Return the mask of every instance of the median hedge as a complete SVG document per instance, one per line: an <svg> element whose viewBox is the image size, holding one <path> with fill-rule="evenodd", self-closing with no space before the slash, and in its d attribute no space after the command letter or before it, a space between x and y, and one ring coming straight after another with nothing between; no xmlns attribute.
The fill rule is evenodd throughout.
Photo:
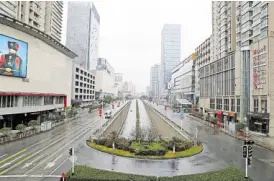
<svg viewBox="0 0 274 181"><path fill-rule="evenodd" d="M101 170L86 166L78 165L75 168L75 174L73 175L71 174L71 170L68 171L66 175L66 180L71 181L127 181L157 181L155 180L162 181L247 181L244 177L245 175L243 171L235 167L228 167L224 169L218 171L214 171L205 173L188 175L184 175L171 177L163 177L145 176L130 174L116 172L110 171ZM252 178L247 180L252 181Z"/></svg>

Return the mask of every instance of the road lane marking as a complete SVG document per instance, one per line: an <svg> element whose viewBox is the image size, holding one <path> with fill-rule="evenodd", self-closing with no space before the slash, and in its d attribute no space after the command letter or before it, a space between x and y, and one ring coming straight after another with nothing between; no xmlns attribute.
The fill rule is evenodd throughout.
<svg viewBox="0 0 274 181"><path fill-rule="evenodd" d="M30 166L31 165L40 158L44 156L45 155L41 155L35 159L31 162L24 164L26 165L21 168L23 169Z"/></svg>
<svg viewBox="0 0 274 181"><path fill-rule="evenodd" d="M2 154L4 155L0 156L0 158L2 158L8 155L6 154Z"/></svg>
<svg viewBox="0 0 274 181"><path fill-rule="evenodd" d="M22 153L26 152L27 150L46 141L55 136L64 132L65 131L61 131L59 132L56 134L55 134L52 136L40 141L41 142L35 143L35 144L28 147L8 157L0 161L0 165L1 164L21 154ZM81 127L77 129L70 133L70 134L75 132L83 128ZM86 126L92 123L92 122L85 125Z"/></svg>
<svg viewBox="0 0 274 181"><path fill-rule="evenodd" d="M61 155L56 158L56 159L51 162L49 162L45 168L44 169L44 170L48 168L50 168L54 166L56 161L64 155L62 153Z"/></svg>
<svg viewBox="0 0 274 181"><path fill-rule="evenodd" d="M70 157L67 158L59 165L49 174L51 175L65 163L69 158Z"/></svg>
<svg viewBox="0 0 274 181"><path fill-rule="evenodd" d="M27 151L27 149L24 149L10 156L5 159L0 161L0 165L1 164L17 156L18 155Z"/></svg>
<svg viewBox="0 0 274 181"><path fill-rule="evenodd" d="M53 156L58 153L58 151L62 150L62 149L72 143L74 140L73 140L69 142L64 145L55 151L55 153L54 153L47 158L49 158ZM36 168L44 162L47 160L45 158L44 160L40 162L34 167L27 171L25 174L26 175L31 171ZM87 129L79 135L73 139L75 139L75 140L84 134L91 129L89 128ZM1 176L1 172L0 174Z"/></svg>
<svg viewBox="0 0 274 181"><path fill-rule="evenodd" d="M10 167L6 169L1 172L0 171L0 175L2 175L15 167L26 161L36 155L48 148L55 144L66 137L67 136L65 136L61 138L52 143L48 146L42 149L35 153L30 155L31 156L26 157L20 161Z"/></svg>
<svg viewBox="0 0 274 181"><path fill-rule="evenodd" d="M52 178L59 178L62 176L60 175L1 175L0 178L18 178L16 177L20 178L27 177L39 178L43 177Z"/></svg>
<svg viewBox="0 0 274 181"><path fill-rule="evenodd" d="M4 163L0 168L0 169L5 167L11 164L22 157L26 155L24 154L22 155L21 155L15 159L10 162Z"/></svg>

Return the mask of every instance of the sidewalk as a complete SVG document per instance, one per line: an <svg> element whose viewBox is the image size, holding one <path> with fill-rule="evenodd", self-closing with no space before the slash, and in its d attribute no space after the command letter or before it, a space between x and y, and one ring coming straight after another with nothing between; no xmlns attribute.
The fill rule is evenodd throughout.
<svg viewBox="0 0 274 181"><path fill-rule="evenodd" d="M274 138L252 134L248 136L250 137L248 138L254 140L255 144L262 147L272 151L274 151ZM172 109L168 107L166 112L163 105L158 105L158 106L155 104L149 103L150 105L159 111L163 114L164 114L177 124L180 125L179 119L178 121L177 118L172 115ZM221 127L220 131L227 135L238 139L239 140L245 140L246 138L247 137L240 136L234 133L227 129L222 129ZM213 127L213 125L209 124L203 120L194 116L187 114L186 113L186 117L190 118L188 119L194 120L205 125L209 127ZM189 133L193 135L194 130L192 130L192 128L187 125L184 124L183 126Z"/></svg>
<svg viewBox="0 0 274 181"><path fill-rule="evenodd" d="M263 147L272 151L274 151L274 138L264 137L266 136L260 136L252 134L248 136L249 139L254 140L255 144L259 146ZM240 140L245 140L246 138L247 137L240 136L236 134L235 134L230 130L222 128L220 130L224 133L232 137L236 138ZM193 116L189 114L188 117L192 119L200 122L208 126L213 127L215 127L212 124L208 124L203 120L194 116Z"/></svg>

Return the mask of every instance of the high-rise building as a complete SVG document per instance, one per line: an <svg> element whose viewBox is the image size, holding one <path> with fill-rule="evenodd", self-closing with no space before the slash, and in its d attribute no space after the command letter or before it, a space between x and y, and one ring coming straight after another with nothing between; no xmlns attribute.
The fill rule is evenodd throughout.
<svg viewBox="0 0 274 181"><path fill-rule="evenodd" d="M242 121L246 122L250 131L257 132L271 136L274 136L274 120L273 122L274 112L272 109L274 101L272 93L274 89L271 82L274 72L273 66L274 58L273 53L271 53L274 46L274 25L270 23L273 22L274 18L273 11L274 13L274 3L269 1L245 1L241 2L237 2L236 6L237 28L237 32L236 71L236 77L241 77L236 80L236 92L239 98L239 116Z"/></svg>
<svg viewBox="0 0 274 181"><path fill-rule="evenodd" d="M153 65L150 69L150 90L152 94L151 96L155 97L153 98L158 98L159 96L159 92L160 76L160 65L158 64Z"/></svg>
<svg viewBox="0 0 274 181"><path fill-rule="evenodd" d="M45 8L46 8L45 11L46 16L45 17L45 33L48 34L60 42L61 42L62 34L62 26L63 16L59 16L62 15L63 15L63 1L46 1Z"/></svg>
<svg viewBox="0 0 274 181"><path fill-rule="evenodd" d="M197 48L197 52L201 51L201 57L198 56L197 63L199 67L200 103L200 110L211 113L219 118L219 123L228 124L227 120L235 124L236 120L239 120L237 114L240 110L238 105L240 104L240 98L236 96L235 89L236 85L235 80L236 77L235 70L236 30L236 2L230 1L214 1L212 4L212 38L210 42L208 41L202 43L202 49Z"/></svg>
<svg viewBox="0 0 274 181"><path fill-rule="evenodd" d="M77 54L79 56L74 60L83 67L90 70L95 70L96 68L98 58L99 38L100 17L93 3L85 2L78 2L68 2L68 12L67 31L66 46Z"/></svg>
<svg viewBox="0 0 274 181"><path fill-rule="evenodd" d="M181 25L177 24L165 24L162 30L161 35L161 52L160 83L160 90L161 94L164 94L165 90L167 90L168 86L169 81L170 83L171 77L171 73L172 69L178 65L181 59Z"/></svg>
<svg viewBox="0 0 274 181"><path fill-rule="evenodd" d="M63 9L63 1L0 1L0 13L4 15L15 19L27 24L44 32L60 42L61 40L62 29Z"/></svg>

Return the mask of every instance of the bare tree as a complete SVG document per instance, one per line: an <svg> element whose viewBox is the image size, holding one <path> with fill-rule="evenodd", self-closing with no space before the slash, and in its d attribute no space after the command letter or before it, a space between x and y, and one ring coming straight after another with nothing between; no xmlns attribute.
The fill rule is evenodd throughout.
<svg viewBox="0 0 274 181"><path fill-rule="evenodd" d="M130 137L133 139L137 140L138 138L136 133L136 129L133 128L130 133Z"/></svg>
<svg viewBox="0 0 274 181"><path fill-rule="evenodd" d="M143 128L141 129L140 127L139 131L140 130L139 140L141 141L145 141L146 137L147 137L147 133L148 133L147 129Z"/></svg>
<svg viewBox="0 0 274 181"><path fill-rule="evenodd" d="M158 135L157 130L153 127L152 126L148 129L147 136L148 140L150 143L150 144L157 139Z"/></svg>

